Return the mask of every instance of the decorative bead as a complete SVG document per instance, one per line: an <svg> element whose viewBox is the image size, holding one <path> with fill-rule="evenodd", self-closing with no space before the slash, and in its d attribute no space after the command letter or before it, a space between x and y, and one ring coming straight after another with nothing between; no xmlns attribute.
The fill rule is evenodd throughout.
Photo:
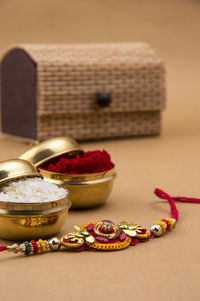
<svg viewBox="0 0 200 301"><path fill-rule="evenodd" d="M128 227L130 230L135 230L139 227L137 225L133 224L129 224Z"/></svg>
<svg viewBox="0 0 200 301"><path fill-rule="evenodd" d="M59 239L55 237L56 238L51 238L53 239L49 240L49 245L51 250L55 251L59 249L60 247L60 240Z"/></svg>
<svg viewBox="0 0 200 301"><path fill-rule="evenodd" d="M124 229L123 230L125 233L126 234L131 237L135 237L137 234L138 233L134 230Z"/></svg>
<svg viewBox="0 0 200 301"><path fill-rule="evenodd" d="M20 247L16 244L15 244L11 246L9 246L7 247L8 251L10 251L14 253L18 253L20 251Z"/></svg>
<svg viewBox="0 0 200 301"><path fill-rule="evenodd" d="M38 242L40 246L40 252L42 253L46 252L46 246L45 242L41 239L40 238Z"/></svg>
<svg viewBox="0 0 200 301"><path fill-rule="evenodd" d="M92 231L94 226L92 225L94 224L89 224L87 227L87 228L88 231Z"/></svg>
<svg viewBox="0 0 200 301"><path fill-rule="evenodd" d="M35 242L37 241L31 240L30 244L31 243L33 247L33 253L36 254L38 253L39 249L38 244Z"/></svg>
<svg viewBox="0 0 200 301"><path fill-rule="evenodd" d="M103 231L102 227L105 225L105 222L99 222L94 225L94 229L93 230L96 236L104 237L108 239L114 239L118 237L120 233L119 228L119 226L114 224L111 224L112 230L112 232L111 233L107 232L107 233Z"/></svg>
<svg viewBox="0 0 200 301"><path fill-rule="evenodd" d="M170 231L174 228L176 221L176 220L172 218L168 218L167 216L166 220L170 223L170 226L169 231Z"/></svg>
<svg viewBox="0 0 200 301"><path fill-rule="evenodd" d="M44 242L46 246L46 251L49 251L50 250L50 246L48 241L46 240L44 240Z"/></svg>
<svg viewBox="0 0 200 301"><path fill-rule="evenodd" d="M111 233L113 229L113 228L111 223L104 223L101 228L104 232L109 233Z"/></svg>
<svg viewBox="0 0 200 301"><path fill-rule="evenodd" d="M85 238L87 239L85 239L88 244L93 244L95 242L95 238L91 235L87 237Z"/></svg>
<svg viewBox="0 0 200 301"><path fill-rule="evenodd" d="M121 224L120 227L120 229L128 229L129 228L127 224Z"/></svg>
<svg viewBox="0 0 200 301"><path fill-rule="evenodd" d="M25 255L27 255L27 256L31 253L32 249L32 247L31 243L30 243L27 241L24 242L25 248Z"/></svg>
<svg viewBox="0 0 200 301"><path fill-rule="evenodd" d="M161 221L165 222L167 227L166 226L166 231L169 231L170 227L170 224L168 220L166 219L162 219Z"/></svg>
<svg viewBox="0 0 200 301"><path fill-rule="evenodd" d="M122 233L119 238L121 240L119 241L124 241L126 238L126 234L124 233Z"/></svg>
<svg viewBox="0 0 200 301"><path fill-rule="evenodd" d="M152 226L151 227L150 229L151 231L154 235L155 236L157 237L162 235L163 234L163 230L161 226L157 224L156 224Z"/></svg>
<svg viewBox="0 0 200 301"><path fill-rule="evenodd" d="M89 236L90 234L87 230L83 230L82 232L81 230L81 234L85 236Z"/></svg>
<svg viewBox="0 0 200 301"><path fill-rule="evenodd" d="M167 228L167 224L163 221L159 220L161 221L156 222L156 224L161 226L163 231L163 233L165 233Z"/></svg>

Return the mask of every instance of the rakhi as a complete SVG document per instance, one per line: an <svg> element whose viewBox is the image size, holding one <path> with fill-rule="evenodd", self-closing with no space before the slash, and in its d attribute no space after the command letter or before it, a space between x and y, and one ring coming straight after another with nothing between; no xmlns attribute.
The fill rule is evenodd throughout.
<svg viewBox="0 0 200 301"><path fill-rule="evenodd" d="M147 241L151 238L159 237L165 233L171 231L175 226L178 219L178 211L175 204L175 201L196 203L200 203L200 199L180 197L172 197L160 189L155 189L154 193L160 198L168 201L171 209L171 216L160 220L151 226L149 230L139 225L133 223L129 223L124 221L116 224L109 220L103 220L100 222L94 222L81 226L75 226L73 231L63 236L61 239L55 238L48 240L39 239L38 241L31 240L30 242L26 241L19 245L14 243L12 246L0 246L0 251L5 251L5 250L16 253L20 252L28 255L42 253L49 251L57 251L60 247L64 247L68 249L79 251L86 250L91 250L98 251L96 250L109 251L125 249L130 246L134 246L138 243Z"/></svg>

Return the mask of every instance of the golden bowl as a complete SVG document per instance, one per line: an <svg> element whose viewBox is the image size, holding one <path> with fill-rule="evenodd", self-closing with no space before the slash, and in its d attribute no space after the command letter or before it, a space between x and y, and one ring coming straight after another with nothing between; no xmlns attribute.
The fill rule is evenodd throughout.
<svg viewBox="0 0 200 301"><path fill-rule="evenodd" d="M27 201L27 203L0 202L0 238L19 241L24 240L28 240L42 238L46 238L52 236L58 232L65 222L71 203L69 199L66 197L56 201L43 202L39 203L31 203Z"/></svg>
<svg viewBox="0 0 200 301"><path fill-rule="evenodd" d="M45 180L56 184L69 189L70 193L70 199L72 203L72 207L71 208L75 209L88 208L97 206L102 204L106 201L112 190L114 178L116 177L115 168L111 169L105 172L89 174L73 175L75 174L65 174L50 172L39 168L38 170Z"/></svg>
<svg viewBox="0 0 200 301"><path fill-rule="evenodd" d="M90 174L81 174L77 175L71 174L64 174L51 172L41 169L42 164L46 163L52 159L59 156L63 154L68 154L73 156L79 153L83 152L79 144L73 139L69 137L59 137L57 138L52 138L37 144L32 148L20 156L20 158L27 160L36 166L38 170L45 180L46 180L69 189L70 193L70 199L72 202L72 208L85 208L94 207L103 204L106 200L110 194L113 186L113 182L116 175L114 168L105 172Z"/></svg>
<svg viewBox="0 0 200 301"><path fill-rule="evenodd" d="M26 240L50 237L58 232L63 224L65 223L69 208L70 208L71 202L68 198L68 191L66 188L66 197L60 200L44 202L32 203L28 200L22 203L14 202L6 202L0 201L0 237L9 240ZM0 163L0 190L10 182L26 177L42 177L33 165L24 160L16 159L5 161Z"/></svg>

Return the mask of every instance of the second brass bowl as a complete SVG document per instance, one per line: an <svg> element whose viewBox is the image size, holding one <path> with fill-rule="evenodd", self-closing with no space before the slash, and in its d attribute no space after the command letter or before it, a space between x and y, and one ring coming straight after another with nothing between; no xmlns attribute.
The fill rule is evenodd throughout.
<svg viewBox="0 0 200 301"><path fill-rule="evenodd" d="M64 187L70 190L70 199L72 202L72 208L74 209L95 207L104 203L110 194L112 190L114 180L116 176L115 170L114 168L104 172L91 174L82 174L78 175L72 174L64 174L51 172L38 168L39 171L43 178L48 181Z"/></svg>
<svg viewBox="0 0 200 301"><path fill-rule="evenodd" d="M44 163L50 162L50 160L55 158L61 155L67 154L73 156L83 153L83 151L79 145L77 141L69 137L56 137L39 143L26 152L19 157L26 160L27 160L37 167L40 174L46 180L69 189L70 193L70 198L72 202L72 208L88 208L97 206L103 204L106 200L110 194L113 186L113 182L116 175L114 168L107 171L98 173L82 174L77 175L75 174L65 174L50 172L41 168Z"/></svg>

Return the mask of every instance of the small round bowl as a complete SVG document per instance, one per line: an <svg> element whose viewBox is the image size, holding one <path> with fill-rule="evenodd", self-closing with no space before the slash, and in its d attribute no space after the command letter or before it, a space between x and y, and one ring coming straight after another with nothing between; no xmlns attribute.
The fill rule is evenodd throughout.
<svg viewBox="0 0 200 301"><path fill-rule="evenodd" d="M11 240L21 241L22 240L27 240L50 237L58 232L65 222L71 203L67 196L65 198L55 201L51 201L38 203L34 203L28 202L24 203L4 202L0 201L0 237L4 239Z"/></svg>
<svg viewBox="0 0 200 301"><path fill-rule="evenodd" d="M50 237L59 231L66 219L71 202L68 198L69 191L66 188L66 197L56 201L49 200L44 202L32 203L28 200L22 203L14 202L6 202L0 201L0 237L9 240L26 240ZM34 166L30 162L20 159L12 159L4 162L0 162L0 190L10 182L32 177L42 177Z"/></svg>
<svg viewBox="0 0 200 301"><path fill-rule="evenodd" d="M110 194L113 186L113 182L116 175L114 168L104 172L96 173L73 175L75 174L65 174L50 172L41 168L44 163L50 162L50 160L64 154L68 154L72 156L83 153L83 151L77 141L72 138L68 137L56 137L36 144L35 146L21 155L20 158L27 160L35 166L43 177L45 181L46 180L69 189L70 193L70 199L72 202L72 209L85 208L95 207L104 203Z"/></svg>
<svg viewBox="0 0 200 301"><path fill-rule="evenodd" d="M70 193L70 199L72 202L72 207L70 208L77 209L88 208L97 206L103 204L111 193L113 185L113 182L116 176L115 170L114 168L104 172L99 173L87 174L80 174L76 175L72 174L64 174L51 172L38 168L40 173L46 181L48 181L69 189Z"/></svg>

